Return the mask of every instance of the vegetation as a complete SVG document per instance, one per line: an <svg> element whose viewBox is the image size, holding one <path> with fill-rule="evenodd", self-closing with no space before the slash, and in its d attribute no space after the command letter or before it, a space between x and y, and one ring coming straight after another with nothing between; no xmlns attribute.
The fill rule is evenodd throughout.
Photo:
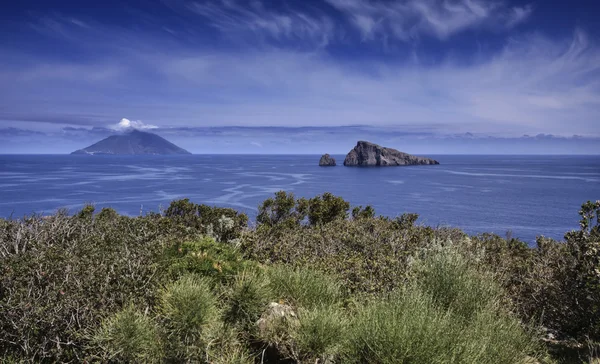
<svg viewBox="0 0 600 364"><path fill-rule="evenodd" d="M186 199L172 202L164 213L135 217L121 216L110 208L98 212L90 205L71 215L62 210L51 216L33 216L15 220L0 220L0 362L156 362L245 363L498 363L591 362L600 349L600 200L582 205L580 229L566 233L564 243L540 237L535 248L515 239L486 234L471 237L457 229L435 228L417 225L417 214L407 214L395 219L376 216L372 206L352 208L345 200L328 193L309 199L296 199L291 193L279 192L259 206L256 229L247 229L248 217L234 210L195 204Z"/></svg>

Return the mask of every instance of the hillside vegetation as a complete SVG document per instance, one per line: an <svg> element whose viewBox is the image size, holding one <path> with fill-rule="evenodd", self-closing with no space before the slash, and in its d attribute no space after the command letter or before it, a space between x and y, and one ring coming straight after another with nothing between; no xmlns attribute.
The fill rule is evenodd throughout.
<svg viewBox="0 0 600 364"><path fill-rule="evenodd" d="M352 207L343 199L328 193L309 199L296 199L292 194L280 192L260 205L255 228L249 229L247 216L231 209L194 204L187 199L174 201L164 212L135 217L122 216L110 208L97 211L91 205L72 215L62 210L53 215L0 221L0 362L333 363L513 363L592 362L600 350L600 218L600 201L585 203L581 209L580 229L566 233L563 243L539 236L534 248L519 240L488 234L470 236L457 229L434 228L417 224L418 215L408 213L394 219L377 216L371 207Z"/></svg>

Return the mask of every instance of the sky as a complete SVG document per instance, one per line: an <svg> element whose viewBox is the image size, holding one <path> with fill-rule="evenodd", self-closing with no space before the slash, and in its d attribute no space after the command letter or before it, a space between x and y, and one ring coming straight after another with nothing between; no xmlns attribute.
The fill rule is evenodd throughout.
<svg viewBox="0 0 600 364"><path fill-rule="evenodd" d="M0 153L66 153L85 147L105 137L134 128L154 132L195 153L239 153L346 154L358 140L366 140L415 154L600 154L600 2L596 0L320 0L164 0L46 1L22 0L3 3L0 15Z"/></svg>

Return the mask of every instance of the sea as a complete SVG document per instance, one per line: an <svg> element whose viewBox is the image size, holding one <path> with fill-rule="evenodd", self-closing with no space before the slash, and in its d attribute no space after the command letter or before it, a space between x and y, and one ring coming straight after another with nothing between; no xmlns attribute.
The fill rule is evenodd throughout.
<svg viewBox="0 0 600 364"><path fill-rule="evenodd" d="M193 202L232 208L248 213L253 221L259 204L279 190L292 192L299 197L313 197L328 191L342 197L354 205L372 205L378 215L396 217L407 212L420 214L419 223L439 227L444 226L461 228L470 234L487 232L520 238L532 245L540 235L561 240L566 232L578 228L580 206L584 201L600 199L600 156L551 156L431 155L441 163L435 166L381 167L346 167L342 166L344 155L336 155L338 167L318 167L319 155L207 155L159 156L0 155L0 217L15 219L34 214L51 214L63 207L74 213L86 203L93 203L97 208L112 207L122 214L134 216L166 208L173 199L188 198Z"/></svg>

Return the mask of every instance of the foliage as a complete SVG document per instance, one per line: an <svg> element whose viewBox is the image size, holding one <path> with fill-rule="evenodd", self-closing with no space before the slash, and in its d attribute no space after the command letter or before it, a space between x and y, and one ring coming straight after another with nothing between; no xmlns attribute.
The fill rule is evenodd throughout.
<svg viewBox="0 0 600 364"><path fill-rule="evenodd" d="M94 349L102 355L99 359L103 361L144 362L159 362L161 355L160 339L158 334L158 330L156 325L150 317L138 311L136 307L132 305L127 305L121 310L103 321L100 328L91 339Z"/></svg>
<svg viewBox="0 0 600 364"><path fill-rule="evenodd" d="M305 218L305 214L296 211L296 201L293 193L288 193L284 191L275 192L275 198L268 198L259 206L258 213L256 220L258 225L274 226L284 223L298 224Z"/></svg>
<svg viewBox="0 0 600 364"><path fill-rule="evenodd" d="M370 300L359 309L356 319L350 328L347 362L394 363L420 362L437 363L518 363L532 357L541 356L535 338L522 328L518 320L502 309L497 293L500 289L491 277L481 276L475 270L468 268L460 256L443 251L435 254L418 266L420 271L413 283L381 300ZM488 292L482 297L476 297L478 304L463 308L462 304L474 298L475 292ZM457 268L461 270L459 275L452 271ZM433 290L442 287L441 291Z"/></svg>
<svg viewBox="0 0 600 364"><path fill-rule="evenodd" d="M89 217L87 206L83 212L70 216L63 211L48 217L33 216L17 220L0 220L0 357L9 353L22 359L36 362L51 358L55 361L82 361L88 354L84 332L98 325L103 318L118 311L130 301L140 307L153 306L156 299L157 289L164 281L161 264L163 249L173 240L193 238L199 232L178 226L167 219L153 216L132 218L121 216L111 219Z"/></svg>
<svg viewBox="0 0 600 364"><path fill-rule="evenodd" d="M162 290L158 307L160 318L167 334L167 341L166 352L173 360L196 361L203 357L207 343L207 331L211 324L216 324L218 317L217 300L211 289L211 283L207 278L191 275L185 275L175 282L170 284Z"/></svg>
<svg viewBox="0 0 600 364"><path fill-rule="evenodd" d="M309 268L298 268L292 269L282 266L276 266L268 270L268 274L271 288L277 298L290 303L295 307L314 308L326 306L330 306L341 303L343 299L343 293L339 282L334 278Z"/></svg>
<svg viewBox="0 0 600 364"><path fill-rule="evenodd" d="M433 298L434 303L442 309L451 311L456 316L470 321L479 311L485 310L487 305L499 303L503 294L502 289L488 272L481 272L470 266L467 260L454 249L445 249L429 257L415 267L417 274L415 279L421 290Z"/></svg>
<svg viewBox="0 0 600 364"><path fill-rule="evenodd" d="M408 263L421 247L426 247L439 240L453 240L458 241L464 238L464 234L455 230L435 230L428 227L411 226L400 230L395 222L384 218L371 218L373 219L338 220L309 228L301 226L281 226L273 228L262 227L246 234L242 242L242 250L247 258L264 262L281 263L308 267L340 277L344 286L352 292L357 291L376 293L392 290L402 285L406 277Z"/></svg>
<svg viewBox="0 0 600 364"><path fill-rule="evenodd" d="M332 194L327 192L322 195L309 199L308 202L301 201L301 206L305 206L304 209L307 213L309 224L313 226L327 224L337 220L342 220L347 218L350 206L349 202L345 201L343 198L335 196Z"/></svg>
<svg viewBox="0 0 600 364"><path fill-rule="evenodd" d="M342 198L327 192L323 194L310 199L301 198L296 200L293 193L287 193L284 191L280 191L275 194L275 198L268 198L259 206L257 218L257 225L265 225L271 227L284 225L291 227L296 226L308 218L308 224L312 226L326 224L336 220L345 219L348 215L350 204ZM366 210L357 209L356 214L366 217L375 213L371 206L367 206Z"/></svg>
<svg viewBox="0 0 600 364"><path fill-rule="evenodd" d="M250 336L254 335L255 324L265 310L271 299L274 296L270 288L268 279L264 273L258 269L241 271L236 277L231 287L225 295L227 302L224 314L224 319L225 323L231 324L239 328Z"/></svg>
<svg viewBox="0 0 600 364"><path fill-rule="evenodd" d="M230 208L213 207L205 205L200 205L190 202L189 199L179 199L171 202L170 206L164 211L164 216L177 223L199 230L208 235L213 235L217 241L226 242L239 238L243 230L247 227L248 219L247 215Z"/></svg>
<svg viewBox="0 0 600 364"><path fill-rule="evenodd" d="M373 207L369 205L368 205L364 208L361 207L363 206L357 206L352 209L352 218L355 219L367 219L374 218L375 216L375 211Z"/></svg>
<svg viewBox="0 0 600 364"><path fill-rule="evenodd" d="M600 339L600 256L600 201L582 205L580 230L569 232L561 243L540 236L534 248L519 240L490 234L468 236L459 230L416 225L418 214L405 214L395 219L376 217L370 206L351 209L345 200L327 193L307 200L281 191L260 207L257 229L247 230L247 217L233 210L194 204L188 200L175 200L164 213L134 217L119 216L112 208L96 212L91 204L70 216L65 210L46 217L34 216L16 220L0 220L0 362L77 362L88 361L238 363L263 362L450 362L459 363L545 361L537 329L557 337L596 342Z"/></svg>
<svg viewBox="0 0 600 364"><path fill-rule="evenodd" d="M95 207L91 204L87 204L78 212L77 217L81 219L91 219L95 210Z"/></svg>
<svg viewBox="0 0 600 364"><path fill-rule="evenodd" d="M346 341L347 329L350 323L347 312L337 306L323 306L309 310L303 309L299 311L299 324L293 335L297 348L298 355L301 360L309 362L326 362L332 358L340 358L346 348Z"/></svg>
<svg viewBox="0 0 600 364"><path fill-rule="evenodd" d="M558 243L542 238L538 239L538 245L533 255L531 264L537 269L531 270L526 278L523 303L525 317L537 317L542 324L561 336L573 337L580 339L587 338L600 341L600 200L594 203L588 202L583 205L581 211L580 230L566 233L566 243Z"/></svg>
<svg viewBox="0 0 600 364"><path fill-rule="evenodd" d="M224 281L235 277L235 274L247 268L253 266L251 262L243 260L241 255L233 246L216 242L213 238L205 236L196 240L173 244L166 249L164 255L168 266L168 270L173 277L177 277L189 273L194 273Z"/></svg>

